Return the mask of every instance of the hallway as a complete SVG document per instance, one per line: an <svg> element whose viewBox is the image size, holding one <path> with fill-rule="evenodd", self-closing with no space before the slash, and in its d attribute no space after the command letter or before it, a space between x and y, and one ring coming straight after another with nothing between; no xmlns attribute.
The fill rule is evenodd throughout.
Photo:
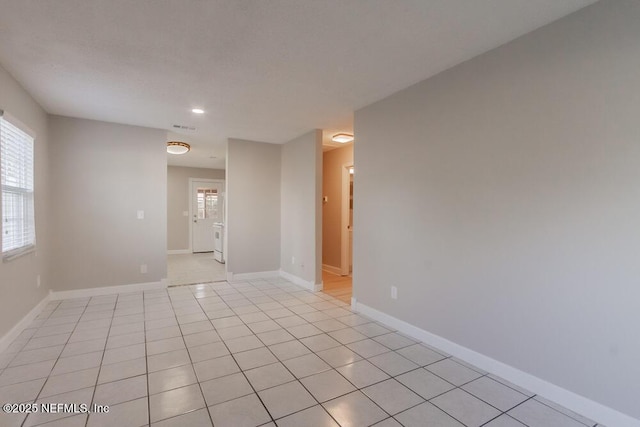
<svg viewBox="0 0 640 427"><path fill-rule="evenodd" d="M342 276L330 273L323 270L322 274L323 280L323 292L335 298L348 304L351 304L352 290L352 276Z"/></svg>

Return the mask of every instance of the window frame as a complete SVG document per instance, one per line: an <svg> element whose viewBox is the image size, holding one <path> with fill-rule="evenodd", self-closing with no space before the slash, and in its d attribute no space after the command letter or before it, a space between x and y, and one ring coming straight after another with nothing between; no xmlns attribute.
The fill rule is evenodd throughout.
<svg viewBox="0 0 640 427"><path fill-rule="evenodd" d="M29 138L31 163L30 167L31 183L31 188L25 187L17 187L5 184L1 175L0 178L0 251L3 262L6 262L36 251L36 247L35 196L35 147L36 137L34 132L6 112L0 109L0 122L4 121L26 135ZM22 214L22 221L32 222L32 236L30 240L23 245L19 247L4 251L4 229L5 225L3 201L5 192L20 194L24 204L24 197L28 197L31 209ZM0 140L0 147L2 143Z"/></svg>

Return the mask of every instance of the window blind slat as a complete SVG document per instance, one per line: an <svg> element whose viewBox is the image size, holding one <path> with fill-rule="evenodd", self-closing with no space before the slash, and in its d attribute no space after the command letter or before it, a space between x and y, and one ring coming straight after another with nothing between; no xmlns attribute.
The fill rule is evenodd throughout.
<svg viewBox="0 0 640 427"><path fill-rule="evenodd" d="M33 148L34 138L4 118L0 116L0 180L2 191L2 253L6 254L35 245L34 194L34 178L33 165L34 161Z"/></svg>

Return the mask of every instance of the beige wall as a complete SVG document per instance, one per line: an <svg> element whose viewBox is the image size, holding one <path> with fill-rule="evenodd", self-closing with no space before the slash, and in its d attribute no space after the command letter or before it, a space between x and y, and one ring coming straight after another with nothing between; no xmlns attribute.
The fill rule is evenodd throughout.
<svg viewBox="0 0 640 427"><path fill-rule="evenodd" d="M50 207L50 192L52 188L49 183L49 142L47 116L45 112L4 68L0 67L0 109L4 110L35 132L35 209L36 231L36 252L5 262L0 261L0 339L48 294L51 285L49 266L51 244ZM41 275L41 287L37 288L37 275Z"/></svg>
<svg viewBox="0 0 640 427"><path fill-rule="evenodd" d="M50 120L51 148L50 152L52 176L53 224L55 247L52 261L53 287L56 291L151 282L166 278L167 210L166 198L167 176L165 141L166 131L87 120L53 116ZM149 270L145 275L140 272L140 264L146 264ZM137 219L137 210L144 210L144 220Z"/></svg>
<svg viewBox="0 0 640 427"><path fill-rule="evenodd" d="M189 178L214 179L225 179L225 171L217 169L195 168L187 167L167 166L167 228L168 250L190 250L189 227L190 218L183 215L183 212L189 211Z"/></svg>
<svg viewBox="0 0 640 427"><path fill-rule="evenodd" d="M341 267L341 238L342 194L342 169L345 164L353 165L353 144L347 146L331 150L323 153L323 196L328 197L328 201L323 203L322 212L322 264L340 269Z"/></svg>
<svg viewBox="0 0 640 427"><path fill-rule="evenodd" d="M234 139L229 139L227 157L227 190L226 209L227 248L226 253L227 271L236 274L280 270L280 205L281 145Z"/></svg>
<svg viewBox="0 0 640 427"><path fill-rule="evenodd" d="M637 337L640 320L640 190L640 2L633 0L602 1L508 44L360 110L355 113L357 188L355 193L354 288L358 301L502 362L629 415L640 418L640 341ZM390 300L390 285L398 285L398 300ZM390 201L389 208L381 208L380 199Z"/></svg>
<svg viewBox="0 0 640 427"><path fill-rule="evenodd" d="M313 284L320 284L322 280L321 267L321 253L322 249L321 234L321 228L322 138L322 131L315 130L282 145L281 170L281 253L280 261L282 270Z"/></svg>

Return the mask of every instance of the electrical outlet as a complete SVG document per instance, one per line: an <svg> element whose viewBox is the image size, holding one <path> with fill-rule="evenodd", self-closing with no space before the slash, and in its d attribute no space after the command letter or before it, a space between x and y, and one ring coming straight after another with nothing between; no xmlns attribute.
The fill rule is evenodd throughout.
<svg viewBox="0 0 640 427"><path fill-rule="evenodd" d="M40 288L41 284L41 276L39 275L37 275L37 288Z"/></svg>
<svg viewBox="0 0 640 427"><path fill-rule="evenodd" d="M141 220L144 219L144 210L138 210L137 213L137 219Z"/></svg>
<svg viewBox="0 0 640 427"><path fill-rule="evenodd" d="M397 299L398 297L398 291L396 286L392 286L391 289L391 298L393 299Z"/></svg>
<svg viewBox="0 0 640 427"><path fill-rule="evenodd" d="M142 264L141 266L140 264L140 273L145 274L147 273L148 269L146 264Z"/></svg>

